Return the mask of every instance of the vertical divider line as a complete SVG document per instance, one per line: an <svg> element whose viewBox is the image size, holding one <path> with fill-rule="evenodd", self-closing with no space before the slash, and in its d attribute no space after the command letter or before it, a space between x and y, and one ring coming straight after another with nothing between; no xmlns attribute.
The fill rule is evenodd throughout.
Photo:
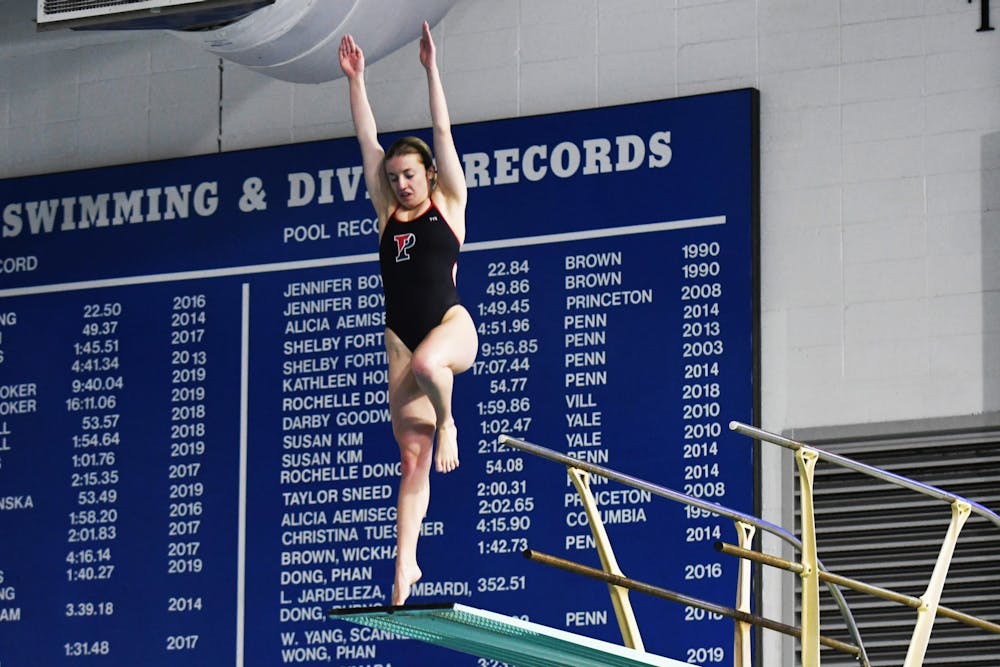
<svg viewBox="0 0 1000 667"><path fill-rule="evenodd" d="M219 81L218 86L219 95L218 106L217 137L217 152L223 153L223 132L224 110L224 100L225 102L224 91L225 61L221 56L218 60Z"/></svg>
<svg viewBox="0 0 1000 667"><path fill-rule="evenodd" d="M241 329L240 415L239 446L238 534L237 553L236 648L236 667L244 667L245 617L246 567L246 513L247 491L248 408L249 348L249 283L242 283Z"/></svg>

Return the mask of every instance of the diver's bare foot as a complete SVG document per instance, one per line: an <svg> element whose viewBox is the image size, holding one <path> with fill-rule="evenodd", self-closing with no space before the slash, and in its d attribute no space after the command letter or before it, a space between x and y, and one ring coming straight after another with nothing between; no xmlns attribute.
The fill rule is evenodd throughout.
<svg viewBox="0 0 1000 667"><path fill-rule="evenodd" d="M435 465L437 472L446 473L451 472L459 466L457 435L457 428L453 420L446 424L439 426L437 430L437 442L435 456Z"/></svg>
<svg viewBox="0 0 1000 667"><path fill-rule="evenodd" d="M393 586L392 597L392 605L397 606L403 605L410 594L411 586L421 579L422 573L418 566L414 565L412 569L397 569L396 576Z"/></svg>

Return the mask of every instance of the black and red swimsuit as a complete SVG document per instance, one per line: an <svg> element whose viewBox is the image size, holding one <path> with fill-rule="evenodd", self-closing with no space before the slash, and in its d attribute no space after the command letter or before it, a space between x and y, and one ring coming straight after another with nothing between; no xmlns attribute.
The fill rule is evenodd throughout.
<svg viewBox="0 0 1000 667"><path fill-rule="evenodd" d="M412 221L400 221L393 212L388 220L380 240L379 253L385 303L386 323L412 352L433 328L440 324L445 313L453 306L460 303L453 275L461 244L433 202L428 210Z"/></svg>

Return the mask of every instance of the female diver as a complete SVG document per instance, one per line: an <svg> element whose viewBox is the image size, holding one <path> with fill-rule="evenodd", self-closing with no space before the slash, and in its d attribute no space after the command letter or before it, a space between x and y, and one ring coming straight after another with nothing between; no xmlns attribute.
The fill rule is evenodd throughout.
<svg viewBox="0 0 1000 667"><path fill-rule="evenodd" d="M349 34L341 40L339 62L349 82L351 112L362 154L366 187L379 219L379 254L385 300L390 415L401 458L397 524L397 553L392 605L404 605L412 585L422 577L416 555L419 532L429 504L431 463L442 474L459 467L457 432L451 408L454 376L472 367L479 341L470 314L459 302L456 285L458 251L465 237L466 181L453 139L445 97L436 61L436 50L428 24L424 21L418 56L426 71L436 164L426 143L415 137L402 138L385 151L379 143L375 120L364 83L364 53Z"/></svg>

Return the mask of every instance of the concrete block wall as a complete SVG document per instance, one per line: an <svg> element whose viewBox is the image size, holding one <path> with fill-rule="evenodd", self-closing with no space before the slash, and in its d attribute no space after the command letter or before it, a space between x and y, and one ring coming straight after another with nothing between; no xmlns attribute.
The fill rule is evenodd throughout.
<svg viewBox="0 0 1000 667"><path fill-rule="evenodd" d="M871 2L864 0L463 0L436 30L454 120L465 122L678 96L745 86L761 89L763 425L777 429L968 414L1000 409L1000 244L997 207L1000 186L1000 31L979 32L979 6L958 0ZM160 32L34 32L32 0L0 0L0 178L351 135L344 81L300 86L267 78ZM392 131L427 124L421 71L412 46L369 65L369 87L381 128Z"/></svg>
<svg viewBox="0 0 1000 667"><path fill-rule="evenodd" d="M462 0L435 30L453 120L467 122L663 98L749 86L761 90L762 426L772 430L975 414L1000 409L1000 30L980 33L979 1L951 0ZM350 135L352 131L343 80L313 87L276 81L211 56L165 33L35 33L33 0L0 0L0 178ZM423 82L414 45L369 66L367 82L381 128L390 131L428 124ZM764 513L780 518L783 463L770 453L764 462ZM994 2L990 22L1000 26L1000 2ZM789 657L773 639L764 648ZM778 597L784 596L780 584L766 584Z"/></svg>

